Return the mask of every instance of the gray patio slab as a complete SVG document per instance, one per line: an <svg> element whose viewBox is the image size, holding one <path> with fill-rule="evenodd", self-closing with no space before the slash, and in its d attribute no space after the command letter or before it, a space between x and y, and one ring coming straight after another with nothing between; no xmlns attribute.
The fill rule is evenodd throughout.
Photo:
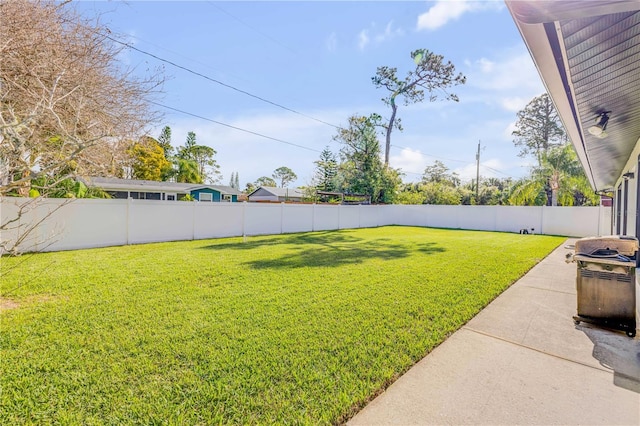
<svg viewBox="0 0 640 426"><path fill-rule="evenodd" d="M587 324L575 326L572 317L576 313L575 264L567 264L563 261L568 250L562 245L512 286L467 324L418 363L350 421L350 425L471 424L563 424L640 425L640 339L629 339L624 333L603 329Z"/></svg>

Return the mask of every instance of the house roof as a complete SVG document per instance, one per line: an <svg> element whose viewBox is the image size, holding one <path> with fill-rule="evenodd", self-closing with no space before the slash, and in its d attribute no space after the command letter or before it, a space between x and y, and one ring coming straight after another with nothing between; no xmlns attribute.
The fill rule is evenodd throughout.
<svg viewBox="0 0 640 426"><path fill-rule="evenodd" d="M84 178L85 184L102 188L106 190L123 190L147 192L150 191L173 192L188 192L199 189L206 188L212 189L226 195L240 195L240 191L228 186L170 182L164 182L143 180L96 177Z"/></svg>
<svg viewBox="0 0 640 426"><path fill-rule="evenodd" d="M640 52L640 1L533 1L507 0L506 3L562 120L568 135L594 189L603 190L612 188L620 176L640 136L640 68L637 63ZM611 111L606 131L608 135L604 140L592 135L586 130L594 124L598 114L606 111Z"/></svg>
<svg viewBox="0 0 640 426"><path fill-rule="evenodd" d="M274 196L281 197L301 198L305 196L304 192L298 189L294 188L281 188L277 187L261 186L249 194L249 198L257 192L261 190L265 191Z"/></svg>

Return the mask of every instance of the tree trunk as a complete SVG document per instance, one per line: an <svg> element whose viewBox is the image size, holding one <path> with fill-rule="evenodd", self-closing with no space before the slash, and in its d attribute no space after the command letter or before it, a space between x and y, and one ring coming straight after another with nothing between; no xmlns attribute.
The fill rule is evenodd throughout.
<svg viewBox="0 0 640 426"><path fill-rule="evenodd" d="M386 134L385 157L385 167L388 166L389 162L390 145L391 139L391 134L394 124L397 111L397 106L395 103L395 97L391 97L390 104L392 108L392 112L391 117L389 121Z"/></svg>
<svg viewBox="0 0 640 426"><path fill-rule="evenodd" d="M558 194L560 183L560 177L559 172L555 171L552 176L549 183L551 188L552 193L551 198L551 206L555 207L558 203Z"/></svg>

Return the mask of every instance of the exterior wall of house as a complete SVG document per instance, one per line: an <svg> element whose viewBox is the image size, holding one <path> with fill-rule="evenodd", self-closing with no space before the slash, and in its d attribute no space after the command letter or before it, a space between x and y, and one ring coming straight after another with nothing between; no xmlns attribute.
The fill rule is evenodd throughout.
<svg viewBox="0 0 640 426"><path fill-rule="evenodd" d="M249 201L270 201L275 202L279 201L278 197L270 192L262 188L260 188L254 192L248 197Z"/></svg>
<svg viewBox="0 0 640 426"><path fill-rule="evenodd" d="M638 168L640 153L640 140L638 140L635 147L614 187L614 197L613 201L614 213L613 234L628 235L640 238L640 231L636 225L636 215L638 208L639 199L638 194L639 168ZM633 173L633 177L623 177L629 173Z"/></svg>
<svg viewBox="0 0 640 426"><path fill-rule="evenodd" d="M639 208L640 198L638 195L640 176L640 140L638 140L634 149L614 187L615 189L613 202L614 210L613 217L614 221L613 226L613 234L618 234L618 228L621 234L635 236L640 239L640 230L637 224L636 214L640 213ZM639 335L640 333L640 270L636 269L635 308L636 328ZM624 174L633 173L633 179L629 176L625 178ZM625 226L625 216L626 218L626 233L624 232ZM625 181L627 189L625 197Z"/></svg>
<svg viewBox="0 0 640 426"><path fill-rule="evenodd" d="M202 188L195 190L191 191L191 195L197 200L200 201L200 194L204 193L211 194L212 194L212 201L215 202L220 202L221 200L221 193L218 191L208 188Z"/></svg>

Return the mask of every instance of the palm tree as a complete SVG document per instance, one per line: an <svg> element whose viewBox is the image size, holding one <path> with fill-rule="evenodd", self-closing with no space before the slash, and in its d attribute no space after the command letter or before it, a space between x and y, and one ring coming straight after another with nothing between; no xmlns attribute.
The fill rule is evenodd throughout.
<svg viewBox="0 0 640 426"><path fill-rule="evenodd" d="M561 146L551 148L540 156L541 161L540 165L534 168L530 177L521 180L514 185L509 200L510 204L521 205L548 205L555 206L559 205L572 206L578 203L597 204L598 198L593 192L574 151L570 144L565 144Z"/></svg>
<svg viewBox="0 0 640 426"><path fill-rule="evenodd" d="M181 158L177 158L176 182L187 183L203 183L203 178L200 173L199 164L195 161Z"/></svg>

